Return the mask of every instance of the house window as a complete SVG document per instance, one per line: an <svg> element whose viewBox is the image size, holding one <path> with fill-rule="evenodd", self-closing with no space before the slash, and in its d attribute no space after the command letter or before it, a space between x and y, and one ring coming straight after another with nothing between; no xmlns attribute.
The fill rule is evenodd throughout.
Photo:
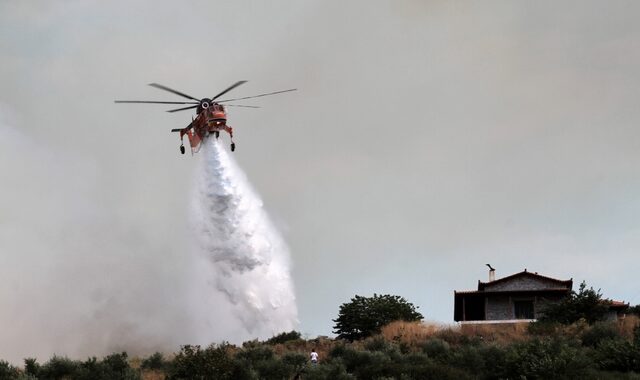
<svg viewBox="0 0 640 380"><path fill-rule="evenodd" d="M519 301L514 301L514 315L516 319L534 319L534 304L532 300L521 300Z"/></svg>

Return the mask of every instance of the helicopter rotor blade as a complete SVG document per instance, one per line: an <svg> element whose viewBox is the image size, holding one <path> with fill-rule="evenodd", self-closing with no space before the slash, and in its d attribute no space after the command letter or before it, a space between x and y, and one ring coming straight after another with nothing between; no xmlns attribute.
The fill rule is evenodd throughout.
<svg viewBox="0 0 640 380"><path fill-rule="evenodd" d="M183 102L163 101L151 101L131 100L114 100L114 103L137 103L158 104L199 104L199 101L198 103L194 102Z"/></svg>
<svg viewBox="0 0 640 380"><path fill-rule="evenodd" d="M165 112L167 112L171 113L186 110L196 108L199 106L197 105L192 105L194 106L190 106L176 109L169 110Z"/></svg>
<svg viewBox="0 0 640 380"><path fill-rule="evenodd" d="M191 96L178 91L165 86L157 83L150 83L149 86L150 86L167 91L172 93L189 99L194 100L199 102L201 100Z"/></svg>
<svg viewBox="0 0 640 380"><path fill-rule="evenodd" d="M278 94L288 92L295 91L298 89L287 89L289 90L284 90L273 92L251 96L239 98L229 99L217 101L217 103L229 102L230 101L242 100L247 99L260 97Z"/></svg>
<svg viewBox="0 0 640 380"><path fill-rule="evenodd" d="M230 91L235 88L247 82L246 80L242 80L237 82L221 92L212 98L211 100L214 100Z"/></svg>
<svg viewBox="0 0 640 380"><path fill-rule="evenodd" d="M224 107L236 107L253 108L262 108L259 106L247 105L229 104L225 104Z"/></svg>

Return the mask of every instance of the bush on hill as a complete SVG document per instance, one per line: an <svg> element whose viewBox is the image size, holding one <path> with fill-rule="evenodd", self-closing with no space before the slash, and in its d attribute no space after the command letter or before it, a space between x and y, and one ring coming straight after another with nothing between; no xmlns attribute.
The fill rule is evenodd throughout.
<svg viewBox="0 0 640 380"><path fill-rule="evenodd" d="M266 341L266 343L271 345L280 344L287 343L285 342L300 340L301 338L301 333L294 330L293 330L289 332L284 332L275 336L274 336Z"/></svg>
<svg viewBox="0 0 640 380"><path fill-rule="evenodd" d="M157 352L142 360L140 367L145 370L162 370L168 367L168 363L165 359L163 353Z"/></svg>
<svg viewBox="0 0 640 380"><path fill-rule="evenodd" d="M5 379L9 380L13 379L17 379L20 374L20 373L19 369L13 366L9 363L3 360L0 360L0 379Z"/></svg>

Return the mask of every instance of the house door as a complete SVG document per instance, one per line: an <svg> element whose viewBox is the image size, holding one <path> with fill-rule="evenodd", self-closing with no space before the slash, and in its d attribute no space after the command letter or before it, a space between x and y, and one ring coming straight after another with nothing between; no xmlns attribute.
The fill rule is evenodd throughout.
<svg viewBox="0 0 640 380"><path fill-rule="evenodd" d="M534 319L534 305L533 300L519 300L514 302L514 315L515 319Z"/></svg>

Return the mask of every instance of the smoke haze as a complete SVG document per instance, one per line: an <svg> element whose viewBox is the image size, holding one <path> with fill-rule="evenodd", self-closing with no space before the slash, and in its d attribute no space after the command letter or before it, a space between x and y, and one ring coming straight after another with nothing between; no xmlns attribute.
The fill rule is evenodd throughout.
<svg viewBox="0 0 640 380"><path fill-rule="evenodd" d="M239 79L250 81L230 94L238 98L297 86L298 92L250 100L261 109L228 109L238 149L233 155L258 191L271 218L291 249L300 330L308 335L330 335L339 305L355 295L399 294L420 307L426 318L452 323L453 290L466 290L487 277L485 262L494 265L497 278L527 269L557 278L585 280L609 297L638 305L640 291L621 279L635 278L639 266L640 238L640 70L640 1L426 1L198 0L186 2L69 0L44 2L0 0L0 102L15 112L0 137L0 237L0 339L12 335L23 352L37 353L40 336L67 335L80 316L90 319L97 306L104 317L130 307L129 326L174 325L175 336L162 338L168 343L196 343L197 334L186 328L189 310L209 310L191 288L215 275L197 272L210 265L191 233L192 180L198 177L196 164L205 157L177 157L179 141L168 130L188 125L190 112L165 113L161 105L113 105L113 99L181 100L145 84L158 82L197 97L212 96ZM233 320L239 305L219 316ZM200 288L215 289L215 278ZM200 331L214 332L198 321ZM0 356L9 349L0 341Z"/></svg>
<svg viewBox="0 0 640 380"><path fill-rule="evenodd" d="M53 353L79 358L125 350L132 354L145 354L156 351L172 352L182 344L208 344L215 341L228 340L236 343L248 338L264 338L296 326L296 307L288 271L288 252L286 246L271 226L259 200L230 158L213 146L200 152L194 196L184 202L192 207L193 231L177 226L165 239L155 230L145 231L131 221L124 220L101 197L95 164L52 148L2 121L0 125L0 172L4 173L0 212L0 273L4 285L0 289L0 358L18 363L25 357L49 358ZM172 219L181 227L180 217L188 219L189 212ZM199 244L189 245L189 235ZM149 203L149 212L159 205Z"/></svg>

